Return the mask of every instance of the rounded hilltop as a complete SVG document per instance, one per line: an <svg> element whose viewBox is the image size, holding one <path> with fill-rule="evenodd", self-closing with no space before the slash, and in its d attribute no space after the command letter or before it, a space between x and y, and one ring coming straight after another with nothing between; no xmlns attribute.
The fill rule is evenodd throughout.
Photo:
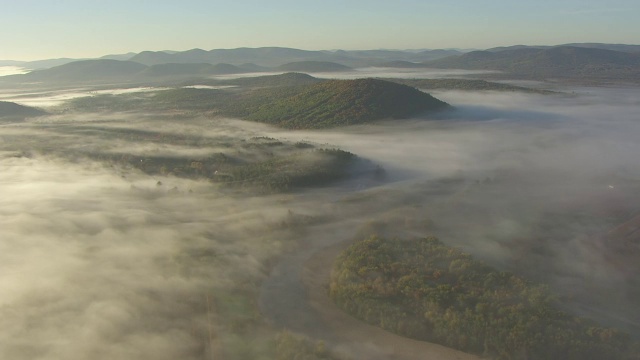
<svg viewBox="0 0 640 360"><path fill-rule="evenodd" d="M246 102L243 110L244 114L237 114L244 118L288 128L299 129L326 128L367 123L378 120L406 118L449 108L448 104L412 87L383 80L367 78L352 80L329 80L295 89L295 91L285 91L275 95L264 96L254 95L250 102Z"/></svg>

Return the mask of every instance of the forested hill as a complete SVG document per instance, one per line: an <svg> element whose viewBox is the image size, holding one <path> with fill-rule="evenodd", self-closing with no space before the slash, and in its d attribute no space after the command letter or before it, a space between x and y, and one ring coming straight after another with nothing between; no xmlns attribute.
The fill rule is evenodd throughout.
<svg viewBox="0 0 640 360"><path fill-rule="evenodd" d="M211 85L232 85L231 90L221 89L193 88L184 87L157 91L151 95L143 94L99 95L74 99L67 103L68 109L75 111L91 112L143 110L152 111L182 111L191 115L195 114L230 117L266 123L290 129L318 129L366 123L384 119L394 119L412 117L450 108L450 105L412 87L387 81L375 79L341 80L321 80L305 74L289 73L281 75L234 79L212 82Z"/></svg>
<svg viewBox="0 0 640 360"><path fill-rule="evenodd" d="M325 128L365 123L383 119L392 119L405 118L448 108L448 104L412 87L376 79L359 79L355 80L331 80L284 91L258 91L244 97L225 110L229 115L236 116L250 120L262 122L293 129Z"/></svg>
<svg viewBox="0 0 640 360"><path fill-rule="evenodd" d="M474 259L460 250L446 246L434 237L414 240L386 239L373 237L355 243L336 259L331 277L330 295L337 305L356 317L390 331L416 339L434 342L493 359L508 360L524 359L535 360L561 359L566 360L624 360L637 359L640 355L637 342L633 342L628 335L612 328L604 328L591 321L571 315L559 309L546 286L533 284L511 273L499 271Z"/></svg>

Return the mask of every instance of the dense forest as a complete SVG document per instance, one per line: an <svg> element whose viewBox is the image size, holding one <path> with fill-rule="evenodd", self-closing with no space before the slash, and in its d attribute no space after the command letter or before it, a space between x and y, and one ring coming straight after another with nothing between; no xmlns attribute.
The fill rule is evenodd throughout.
<svg viewBox="0 0 640 360"><path fill-rule="evenodd" d="M446 246L434 237L413 240L385 239L374 236L357 242L343 252L335 262L331 278L330 295L337 305L356 317L390 331L416 339L434 342L494 359L640 359L640 348L628 335L612 328L604 328L586 319L573 316L558 309L554 298L546 286L529 282L509 272L501 272L473 258L460 250Z"/></svg>
<svg viewBox="0 0 640 360"><path fill-rule="evenodd" d="M300 88L292 92L281 91L279 94L259 97L251 96L239 99L234 108L225 110L230 115L293 129L325 128L365 123L377 120L392 118L404 118L428 112L446 109L449 105L429 95L411 87L377 79L359 79L355 80L330 80Z"/></svg>
<svg viewBox="0 0 640 360"><path fill-rule="evenodd" d="M300 187L325 186L334 182L348 177L350 168L354 163L356 159L355 155L338 149L316 149L311 145L303 143L292 144L285 144L275 140L270 146L278 148L284 153L271 152L263 159L252 159L246 156L232 156L221 153L206 157L189 159L183 158L161 157L117 156L110 159L139 169L150 174L166 175L190 178L203 178L230 187L248 189L264 193L271 193L288 191Z"/></svg>

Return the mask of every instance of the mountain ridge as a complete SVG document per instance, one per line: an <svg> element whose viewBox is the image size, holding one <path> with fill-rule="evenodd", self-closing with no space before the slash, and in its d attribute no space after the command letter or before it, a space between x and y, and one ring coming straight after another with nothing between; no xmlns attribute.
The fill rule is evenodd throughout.
<svg viewBox="0 0 640 360"><path fill-rule="evenodd" d="M425 64L437 68L449 68L502 71L512 75L531 78L604 78L619 79L640 78L640 54L630 53L604 49L566 46L560 46L541 49L526 47L520 47L499 51L476 51L453 57L449 57L429 62Z"/></svg>
<svg viewBox="0 0 640 360"><path fill-rule="evenodd" d="M230 63L234 65L257 62L261 59L267 58L271 64L258 64L262 66L280 66L287 62L308 60L337 62L346 61L348 66L365 66L377 63L393 61L422 62L429 61L480 50L474 49L435 49L401 50L384 49L370 50L306 50L284 47L239 47L241 48L204 50L197 48L184 51L166 50L156 51L150 50L120 54L110 54L94 58L54 58L29 61L7 60L0 60L0 66L19 66L32 69L40 69L53 67L76 61L98 59L130 60L148 65L163 63ZM628 44L588 43L568 43L559 45L515 45L490 48L483 50L494 52L519 48L531 48L544 49L565 46L602 49L632 53L640 53L640 45ZM221 56L213 59L212 56Z"/></svg>

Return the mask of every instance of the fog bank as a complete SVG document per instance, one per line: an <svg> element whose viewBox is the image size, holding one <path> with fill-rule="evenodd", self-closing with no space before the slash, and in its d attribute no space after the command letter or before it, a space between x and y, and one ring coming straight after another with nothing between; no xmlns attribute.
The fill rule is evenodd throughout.
<svg viewBox="0 0 640 360"><path fill-rule="evenodd" d="M286 131L240 120L208 118L174 118L169 114L61 114L0 127L0 292L0 317L5 325L0 333L0 357L10 359L200 359L223 354L239 357L252 329L263 323L252 301L284 250L306 251L303 257L290 257L298 262L324 246L373 233L407 238L434 234L450 245L459 246L496 266L550 284L560 295L560 303L568 309L635 332L640 326L632 320L640 314L636 281L638 246L631 238L609 236L615 228L637 216L640 190L640 117L640 90L624 88L578 89L575 94L555 96L495 93L441 92L433 94L456 108L433 119L417 118L325 131ZM238 193L207 182L153 175L85 158L86 154L160 155L185 157L242 151L237 144L257 135L297 141L306 140L327 147L340 147L386 168L386 181L373 184L363 180L361 186L336 186L265 196ZM296 314L288 301L265 311L266 320L282 325L298 319L275 317ZM247 357L258 358L264 352L258 335ZM272 294L286 294L286 284L271 277ZM297 287L291 301L306 299ZM286 279L297 279L293 272Z"/></svg>

